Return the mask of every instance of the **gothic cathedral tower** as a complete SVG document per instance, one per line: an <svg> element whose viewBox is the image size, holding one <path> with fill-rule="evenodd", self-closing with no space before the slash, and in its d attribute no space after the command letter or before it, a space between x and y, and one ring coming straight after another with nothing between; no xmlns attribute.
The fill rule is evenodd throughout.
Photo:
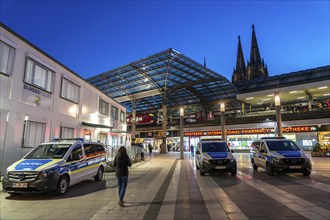
<svg viewBox="0 0 330 220"><path fill-rule="evenodd" d="M268 70L266 65L265 64L263 59L261 59L260 52L259 52L257 40L254 28L254 25L252 25L252 38L251 43L250 60L247 64L247 69L245 66L243 53L240 40L240 37L238 37L238 51L237 55L236 68L233 73L232 79L232 83L238 83L244 81L252 80L257 79L267 78L269 74L268 75Z"/></svg>

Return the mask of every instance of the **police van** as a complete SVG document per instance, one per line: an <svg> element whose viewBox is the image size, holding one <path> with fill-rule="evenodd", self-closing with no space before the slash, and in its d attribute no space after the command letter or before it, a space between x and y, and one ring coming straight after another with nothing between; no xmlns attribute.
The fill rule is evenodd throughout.
<svg viewBox="0 0 330 220"><path fill-rule="evenodd" d="M207 173L226 172L230 172L232 176L235 176L237 172L237 167L235 158L233 155L233 151L229 149L229 148L226 142L220 139L202 139L198 144L196 151L195 163L196 167L200 171L200 175L203 176Z"/></svg>
<svg viewBox="0 0 330 220"><path fill-rule="evenodd" d="M33 149L20 160L8 167L2 181L3 191L8 192L9 194L32 193L38 193L54 191L59 195L65 194L70 186L93 177L95 181L99 181L103 179L103 175L106 164L106 152L103 144L96 142L86 142L82 139L55 139L48 143L41 144Z"/></svg>
<svg viewBox="0 0 330 220"><path fill-rule="evenodd" d="M309 176L311 173L312 167L310 159L306 156L302 150L291 140L286 139L283 137L269 137L265 138L262 138L251 145L251 161L252 166L255 171L260 167L266 170L267 174L271 176L276 172L301 173L305 176Z"/></svg>

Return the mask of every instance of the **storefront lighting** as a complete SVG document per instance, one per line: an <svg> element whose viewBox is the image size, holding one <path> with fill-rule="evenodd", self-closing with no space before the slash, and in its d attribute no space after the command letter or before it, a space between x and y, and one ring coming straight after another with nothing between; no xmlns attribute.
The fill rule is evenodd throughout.
<svg viewBox="0 0 330 220"><path fill-rule="evenodd" d="M298 93L298 91L290 91L289 93L291 94Z"/></svg>
<svg viewBox="0 0 330 220"><path fill-rule="evenodd" d="M275 94L269 94L266 96L271 97L275 96L273 95Z"/></svg>
<svg viewBox="0 0 330 220"><path fill-rule="evenodd" d="M319 90L329 88L327 86L323 86L318 88Z"/></svg>
<svg viewBox="0 0 330 220"><path fill-rule="evenodd" d="M269 98L264 98L266 99L262 99L262 101L268 101L272 99Z"/></svg>
<svg viewBox="0 0 330 220"><path fill-rule="evenodd" d="M328 94L324 94L323 96L330 96L330 93L326 93Z"/></svg>
<svg viewBox="0 0 330 220"><path fill-rule="evenodd" d="M250 97L246 98L246 100L251 100L255 98L253 97Z"/></svg>
<svg viewBox="0 0 330 220"><path fill-rule="evenodd" d="M299 97L296 99L304 99L306 97Z"/></svg>

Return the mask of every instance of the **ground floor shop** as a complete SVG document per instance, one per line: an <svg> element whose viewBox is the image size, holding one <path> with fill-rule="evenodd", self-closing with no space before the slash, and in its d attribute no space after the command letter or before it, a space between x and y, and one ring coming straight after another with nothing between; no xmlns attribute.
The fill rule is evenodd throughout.
<svg viewBox="0 0 330 220"><path fill-rule="evenodd" d="M304 150L313 150L313 146L318 143L324 148L329 148L330 142L330 129L328 125L317 125L313 126L300 126L284 127L282 128L283 136L296 142L299 147ZM232 150L248 150L252 142L263 137L276 137L276 132L274 128L252 128L250 129L230 129L226 130L227 138L228 142ZM221 139L222 137L221 130L203 130L201 131L194 131L184 132L184 151L191 151L192 146L196 149L198 141L207 138L212 138ZM150 137L142 138L136 139L147 147L147 143L152 143L154 149L159 149L162 139L162 137L152 136L153 132L148 132ZM174 137L166 137L167 151L180 151L180 136Z"/></svg>

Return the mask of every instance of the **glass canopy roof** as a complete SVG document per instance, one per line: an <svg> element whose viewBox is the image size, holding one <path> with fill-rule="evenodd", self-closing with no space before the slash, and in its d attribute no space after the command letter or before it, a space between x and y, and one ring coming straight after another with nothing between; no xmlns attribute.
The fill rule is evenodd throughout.
<svg viewBox="0 0 330 220"><path fill-rule="evenodd" d="M130 113L135 102L137 112L149 112L161 109L163 102L169 108L195 104L199 104L228 99L235 99L237 93L237 89L229 80L173 49L169 49L159 53L107 72L92 77L87 80L106 94L126 107Z"/></svg>

